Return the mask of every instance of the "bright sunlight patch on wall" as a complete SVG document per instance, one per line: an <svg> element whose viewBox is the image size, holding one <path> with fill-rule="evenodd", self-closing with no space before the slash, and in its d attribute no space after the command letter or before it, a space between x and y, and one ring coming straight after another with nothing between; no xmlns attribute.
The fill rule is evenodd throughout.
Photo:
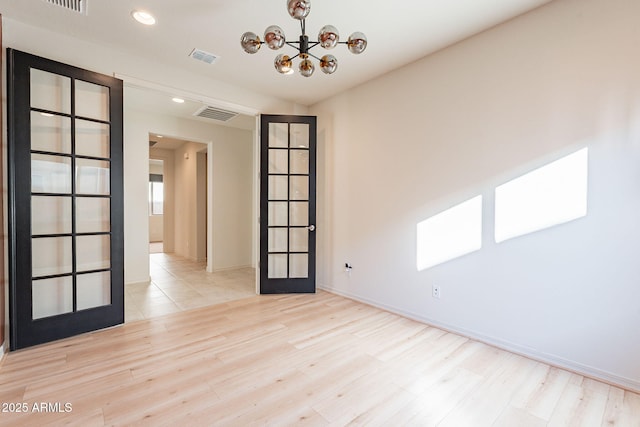
<svg viewBox="0 0 640 427"><path fill-rule="evenodd" d="M417 269L420 271L480 249L482 244L482 196L478 196L422 221L417 226Z"/></svg>
<svg viewBox="0 0 640 427"><path fill-rule="evenodd" d="M524 175L496 188L495 195L495 241L499 242L573 220L587 215L588 148L585 148Z"/></svg>

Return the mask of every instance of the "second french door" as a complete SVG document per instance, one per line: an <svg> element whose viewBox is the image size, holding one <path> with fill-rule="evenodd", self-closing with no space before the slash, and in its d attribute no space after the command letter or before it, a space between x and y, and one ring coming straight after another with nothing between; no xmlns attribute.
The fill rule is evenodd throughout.
<svg viewBox="0 0 640 427"><path fill-rule="evenodd" d="M260 238L260 293L315 293L316 191L316 116L303 116L261 115L261 179Z"/></svg>

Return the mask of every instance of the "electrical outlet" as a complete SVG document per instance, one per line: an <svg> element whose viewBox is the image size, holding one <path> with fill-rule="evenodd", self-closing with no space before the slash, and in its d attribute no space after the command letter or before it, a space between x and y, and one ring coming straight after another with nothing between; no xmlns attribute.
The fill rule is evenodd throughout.
<svg viewBox="0 0 640 427"><path fill-rule="evenodd" d="M434 285L436 284L432 285L432 297L435 298L440 299L441 293L441 289L439 285Z"/></svg>
<svg viewBox="0 0 640 427"><path fill-rule="evenodd" d="M351 276L352 268L351 264L347 262L346 264L345 262L345 271L348 275L349 277Z"/></svg>

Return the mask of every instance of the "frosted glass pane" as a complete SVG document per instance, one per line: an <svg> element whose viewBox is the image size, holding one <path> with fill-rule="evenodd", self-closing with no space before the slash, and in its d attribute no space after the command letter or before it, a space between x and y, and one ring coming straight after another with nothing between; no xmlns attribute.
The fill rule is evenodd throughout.
<svg viewBox="0 0 640 427"><path fill-rule="evenodd" d="M32 196L31 202L32 230L32 235L57 234L66 234L72 232L71 197Z"/></svg>
<svg viewBox="0 0 640 427"><path fill-rule="evenodd" d="M290 202L290 226L305 226L309 225L309 219L308 202Z"/></svg>
<svg viewBox="0 0 640 427"><path fill-rule="evenodd" d="M76 120L76 154L95 157L108 158L110 157L109 133L109 126L110 125L82 120Z"/></svg>
<svg viewBox="0 0 640 427"><path fill-rule="evenodd" d="M111 304L110 272L97 272L99 273L82 274L77 276L77 310L82 310Z"/></svg>
<svg viewBox="0 0 640 427"><path fill-rule="evenodd" d="M308 278L308 254L290 254L289 257L289 278Z"/></svg>
<svg viewBox="0 0 640 427"><path fill-rule="evenodd" d="M68 117L59 116L32 111L31 114L31 149L37 151L45 151L59 153L71 153L71 119Z"/></svg>
<svg viewBox="0 0 640 427"><path fill-rule="evenodd" d="M73 294L72 279L71 276L62 277L32 281L32 318L37 319L72 312L73 308Z"/></svg>
<svg viewBox="0 0 640 427"><path fill-rule="evenodd" d="M78 236L76 239L76 251L77 272L110 268L110 236L106 235L100 235L98 236Z"/></svg>
<svg viewBox="0 0 640 427"><path fill-rule="evenodd" d="M93 194L108 195L110 190L110 163L106 161L100 161L84 159L76 159L76 192L79 194Z"/></svg>
<svg viewBox="0 0 640 427"><path fill-rule="evenodd" d="M288 123L269 123L269 147L288 147Z"/></svg>
<svg viewBox="0 0 640 427"><path fill-rule="evenodd" d="M309 148L309 124L291 124L291 148Z"/></svg>
<svg viewBox="0 0 640 427"><path fill-rule="evenodd" d="M51 111L70 114L71 110L71 78L31 68L30 73L30 103L32 108L38 108Z"/></svg>
<svg viewBox="0 0 640 427"><path fill-rule="evenodd" d="M269 152L269 173L288 174L288 150L276 149L270 149Z"/></svg>
<svg viewBox="0 0 640 427"><path fill-rule="evenodd" d="M109 88L104 86L97 85L92 83L76 80L75 87L76 104L75 107L77 116L109 121Z"/></svg>
<svg viewBox="0 0 640 427"><path fill-rule="evenodd" d="M287 254L270 254L268 257L268 278L287 278Z"/></svg>
<svg viewBox="0 0 640 427"><path fill-rule="evenodd" d="M71 159L67 157L32 154L31 168L32 192L71 194Z"/></svg>
<svg viewBox="0 0 640 427"><path fill-rule="evenodd" d="M268 226L288 226L287 209L287 202L269 202L268 210L269 210Z"/></svg>
<svg viewBox="0 0 640 427"><path fill-rule="evenodd" d="M290 150L290 173L295 174L309 174L309 150Z"/></svg>
<svg viewBox="0 0 640 427"><path fill-rule="evenodd" d="M289 200L309 200L309 178L306 176L291 176L290 179L290 189Z"/></svg>
<svg viewBox="0 0 640 427"><path fill-rule="evenodd" d="M32 239L32 273L33 277L39 277L51 275L70 273L72 272L72 237L48 237L46 238L36 238Z"/></svg>
<svg viewBox="0 0 640 427"><path fill-rule="evenodd" d="M269 176L268 182L269 190L269 200L288 200L288 185L289 181L287 176Z"/></svg>
<svg viewBox="0 0 640 427"><path fill-rule="evenodd" d="M110 231L110 200L105 198L76 197L76 231L79 233L102 232L106 232Z"/></svg>
<svg viewBox="0 0 640 427"><path fill-rule="evenodd" d="M300 229L296 228L292 228L289 233L290 235L290 239L289 252L308 252L308 243L309 231L305 228Z"/></svg>
<svg viewBox="0 0 640 427"><path fill-rule="evenodd" d="M270 228L268 231L268 252L287 252L288 228Z"/></svg>

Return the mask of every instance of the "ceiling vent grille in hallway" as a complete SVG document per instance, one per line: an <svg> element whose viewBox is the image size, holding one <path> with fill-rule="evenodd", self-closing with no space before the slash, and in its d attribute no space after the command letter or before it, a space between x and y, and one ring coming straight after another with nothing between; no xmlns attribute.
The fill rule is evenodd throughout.
<svg viewBox="0 0 640 427"><path fill-rule="evenodd" d="M219 58L216 54L209 53L200 49L194 48L189 55L191 58L204 62L208 64L213 64Z"/></svg>
<svg viewBox="0 0 640 427"><path fill-rule="evenodd" d="M72 11L87 15L87 0L43 0L52 4L63 7Z"/></svg>
<svg viewBox="0 0 640 427"><path fill-rule="evenodd" d="M237 116L238 113L220 109L213 107L209 106L205 106L200 109L193 114L196 116L210 119L225 122Z"/></svg>

